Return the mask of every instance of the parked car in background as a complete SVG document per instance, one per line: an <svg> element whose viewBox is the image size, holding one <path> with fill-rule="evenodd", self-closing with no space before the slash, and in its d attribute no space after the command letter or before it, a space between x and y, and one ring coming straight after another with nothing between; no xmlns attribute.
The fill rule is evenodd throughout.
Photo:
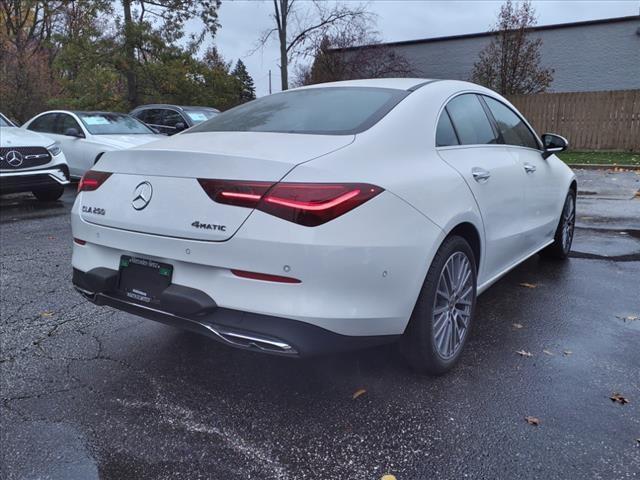
<svg viewBox="0 0 640 480"><path fill-rule="evenodd" d="M64 186L69 183L69 170L63 153L60 144L49 137L36 133L23 130L14 125L7 117L0 113L0 193L32 192L37 199L44 201L55 201L64 193Z"/></svg>
<svg viewBox="0 0 640 480"><path fill-rule="evenodd" d="M160 132L169 135L173 135L211 118L220 113L217 109L209 107L189 106L182 106L162 104L149 104L140 106L131 111L130 114Z"/></svg>
<svg viewBox="0 0 640 480"><path fill-rule="evenodd" d="M179 135L128 151L110 152L82 179L72 213L74 285L91 301L200 332L228 345L281 355L300 356L400 340L405 357L414 368L436 374L446 372L458 361L472 326L477 296L518 264L537 253L566 260L571 247L575 217L576 180L572 170L553 154L567 148L567 140L549 133L539 137L512 104L493 91L469 82L404 78L349 81L315 85L267 96L231 109Z"/></svg>
<svg viewBox="0 0 640 480"><path fill-rule="evenodd" d="M42 113L27 121L21 128L45 134L61 144L69 166L71 178L79 178L98 161L101 155L108 151L125 149L158 140L160 136L146 125L133 117L123 113L55 110Z"/></svg>

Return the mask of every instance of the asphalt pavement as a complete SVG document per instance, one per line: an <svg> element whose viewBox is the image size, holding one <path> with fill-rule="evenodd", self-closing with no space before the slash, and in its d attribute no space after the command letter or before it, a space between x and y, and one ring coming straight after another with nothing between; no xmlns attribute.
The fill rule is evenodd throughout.
<svg viewBox="0 0 640 480"><path fill-rule="evenodd" d="M42 204L23 194L0 198L0 307L1 479L22 479L377 479L392 473L399 480L417 479L636 478L640 477L640 318L640 196L640 174L629 172L579 171L578 223L573 257L563 264L533 257L506 276L479 298L475 325L460 364L449 374L433 379L409 371L392 346L305 360L272 357L231 349L208 339L84 301L71 287L71 242L69 211L75 193L70 189L60 202Z"/></svg>

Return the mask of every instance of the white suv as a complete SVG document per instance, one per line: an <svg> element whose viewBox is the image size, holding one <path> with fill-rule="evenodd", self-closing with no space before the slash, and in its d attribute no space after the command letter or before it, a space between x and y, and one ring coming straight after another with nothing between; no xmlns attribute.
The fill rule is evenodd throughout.
<svg viewBox="0 0 640 480"><path fill-rule="evenodd" d="M69 184L69 171L65 157L59 144L52 139L40 134L18 128L6 117L0 113L0 193L32 192L37 199L44 201L55 201L64 193L64 186Z"/></svg>

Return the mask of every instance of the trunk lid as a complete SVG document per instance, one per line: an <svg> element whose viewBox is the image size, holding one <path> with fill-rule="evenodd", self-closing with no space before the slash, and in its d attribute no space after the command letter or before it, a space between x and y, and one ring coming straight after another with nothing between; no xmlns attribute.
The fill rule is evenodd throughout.
<svg viewBox="0 0 640 480"><path fill-rule="evenodd" d="M109 227L143 233L196 240L223 241L231 237L251 213L252 209L220 204L210 199L198 182L198 178L229 180L278 181L297 165L344 147L353 142L354 136L336 136L251 132L217 132L209 133L180 134L161 141L127 150L107 152L93 169L113 173L97 190L81 192L80 216L87 222Z"/></svg>

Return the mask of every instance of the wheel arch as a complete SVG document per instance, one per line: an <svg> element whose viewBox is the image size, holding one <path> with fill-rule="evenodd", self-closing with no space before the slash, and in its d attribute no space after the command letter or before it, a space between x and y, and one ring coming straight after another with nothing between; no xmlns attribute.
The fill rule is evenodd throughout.
<svg viewBox="0 0 640 480"><path fill-rule="evenodd" d="M451 228L445 238L445 239L453 236L459 236L465 239L470 246L474 254L476 267L476 272L479 272L482 256L482 242L480 232L473 223L466 221L458 224Z"/></svg>

